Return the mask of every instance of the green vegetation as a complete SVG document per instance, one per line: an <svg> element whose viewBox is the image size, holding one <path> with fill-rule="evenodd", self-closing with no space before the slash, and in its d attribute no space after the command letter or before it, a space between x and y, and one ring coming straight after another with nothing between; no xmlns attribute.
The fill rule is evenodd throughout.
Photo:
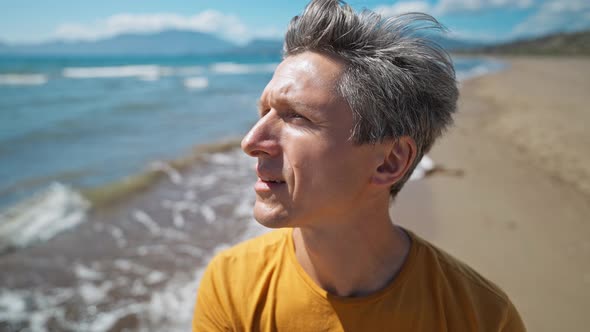
<svg viewBox="0 0 590 332"><path fill-rule="evenodd" d="M514 41L507 43L466 50L454 51L454 53L469 54L475 53L480 54L518 55L557 55L580 56L590 56L590 30L585 31L553 34L533 39L521 40Z"/></svg>

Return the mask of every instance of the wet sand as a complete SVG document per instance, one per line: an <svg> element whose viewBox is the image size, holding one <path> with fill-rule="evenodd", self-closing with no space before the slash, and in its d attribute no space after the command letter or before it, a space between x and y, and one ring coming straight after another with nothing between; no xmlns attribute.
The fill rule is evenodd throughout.
<svg viewBox="0 0 590 332"><path fill-rule="evenodd" d="M507 292L519 310L529 331L586 331L590 325L590 220L590 131L584 128L590 123L590 107L586 99L590 88L590 59L562 58L506 58L509 70L468 81L462 85L460 105L455 127L434 147L430 155L443 170L425 180L411 183L405 188L391 211L396 220L469 264Z"/></svg>

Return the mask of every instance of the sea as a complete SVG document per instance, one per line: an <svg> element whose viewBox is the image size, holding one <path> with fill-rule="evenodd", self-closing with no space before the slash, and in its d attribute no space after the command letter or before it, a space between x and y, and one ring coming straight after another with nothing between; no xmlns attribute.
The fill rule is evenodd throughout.
<svg viewBox="0 0 590 332"><path fill-rule="evenodd" d="M266 231L252 219L254 171L254 161L239 150L239 140L257 120L256 101L281 59L279 55L253 56L226 55L190 57L0 57L0 331L188 331L200 276L209 259L219 250ZM458 79L462 81L502 69L503 63L487 58L454 58Z"/></svg>

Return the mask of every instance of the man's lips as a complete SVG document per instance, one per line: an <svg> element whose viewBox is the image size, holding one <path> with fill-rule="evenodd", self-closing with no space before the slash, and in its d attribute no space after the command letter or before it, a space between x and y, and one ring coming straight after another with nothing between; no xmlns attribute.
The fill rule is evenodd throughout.
<svg viewBox="0 0 590 332"><path fill-rule="evenodd" d="M278 189L285 185L287 183L286 182L279 180L266 180L259 178L258 179L254 187L255 191L258 192L266 192Z"/></svg>

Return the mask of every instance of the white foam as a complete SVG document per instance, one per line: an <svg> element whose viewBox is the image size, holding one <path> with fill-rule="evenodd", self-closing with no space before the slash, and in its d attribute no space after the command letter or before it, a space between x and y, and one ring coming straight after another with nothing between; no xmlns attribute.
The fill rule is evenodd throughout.
<svg viewBox="0 0 590 332"><path fill-rule="evenodd" d="M193 277L189 280L180 277L171 279L163 290L153 291L150 301L146 307L143 316L149 318L150 322L151 328L156 330L158 329L153 327L165 327L167 331L173 332L190 330L190 326L194 307L197 289L205 267L202 267L196 271ZM249 220L246 232L235 241L240 242L249 238L260 235L269 230L253 220ZM229 247L227 244L220 244L215 248L214 253L205 261L209 261L213 255ZM248 200L253 199L248 196Z"/></svg>
<svg viewBox="0 0 590 332"><path fill-rule="evenodd" d="M163 74L165 74L160 66L154 65L136 65L132 66L122 66L100 67L73 67L63 68L62 75L67 78L79 79L98 78L116 78L133 77L148 80L156 80Z"/></svg>
<svg viewBox="0 0 590 332"><path fill-rule="evenodd" d="M212 186L217 183L220 179L218 175L214 174L210 174L200 177L194 177L190 178L187 182L187 186L190 187L198 187L199 189L208 188Z"/></svg>
<svg viewBox="0 0 590 332"><path fill-rule="evenodd" d="M16 316L21 316L22 313L26 311L26 303L24 298L18 293L13 291L7 290L3 290L0 293L0 321L5 321L12 317L13 318Z"/></svg>
<svg viewBox="0 0 590 332"><path fill-rule="evenodd" d="M189 77L191 78L186 78L184 81L184 85L187 89L192 90L201 90L206 88L209 86L209 82L207 78L205 77Z"/></svg>
<svg viewBox="0 0 590 332"><path fill-rule="evenodd" d="M215 212L210 206L206 205L202 205L200 211L203 216L204 217L206 222L209 224L213 223L216 219L216 214Z"/></svg>
<svg viewBox="0 0 590 332"><path fill-rule="evenodd" d="M67 78L78 79L113 78L137 78L146 81L153 81L157 80L161 77L172 76L183 76L199 75L204 72L204 68L199 66L177 67L169 67L152 64L146 65L134 65L112 66L88 67L67 67L62 70L62 76Z"/></svg>
<svg viewBox="0 0 590 332"><path fill-rule="evenodd" d="M175 248L177 252L182 252L194 257L200 257L203 255L204 251L200 248L189 245L179 245L175 247Z"/></svg>
<svg viewBox="0 0 590 332"><path fill-rule="evenodd" d="M167 163L160 161L155 161L157 162L153 162L150 166L150 170L163 172L164 173L169 177L170 181L174 184L179 185L182 183L183 179L182 175L174 168L170 165Z"/></svg>
<svg viewBox="0 0 590 332"><path fill-rule="evenodd" d="M139 295L143 295L147 294L149 290L147 289L141 280L137 280L137 279L133 281L131 288L131 294L138 296Z"/></svg>
<svg viewBox="0 0 590 332"><path fill-rule="evenodd" d="M161 236L162 236L169 239L183 241L188 241L189 239L188 235L175 229L169 228L163 228L161 232Z"/></svg>
<svg viewBox="0 0 590 332"><path fill-rule="evenodd" d="M208 159L210 161L209 162L221 165L230 165L235 163L236 161L234 157L233 156L226 153L217 153L210 155ZM233 171L232 170L228 171L233 173Z"/></svg>
<svg viewBox="0 0 590 332"><path fill-rule="evenodd" d="M0 74L0 85L11 85L15 86L24 85L42 85L47 83L48 79L46 75L40 74L14 74L8 73L10 74Z"/></svg>
<svg viewBox="0 0 590 332"><path fill-rule="evenodd" d="M241 199L239 203L234 209L233 213L235 217L241 218L248 217L252 217L252 213L254 204L254 201L250 199Z"/></svg>
<svg viewBox="0 0 590 332"><path fill-rule="evenodd" d="M81 264L78 263L74 265L74 271L76 275L79 279L94 280L99 280L103 278L103 274L100 272Z"/></svg>
<svg viewBox="0 0 590 332"><path fill-rule="evenodd" d="M489 60L484 63L463 71L457 71L456 75L458 81L464 81L473 78L482 76L490 73L495 72L503 68L503 63L496 61Z"/></svg>
<svg viewBox="0 0 590 332"><path fill-rule="evenodd" d="M120 228L111 225L110 228L110 234L112 235L116 242L118 247L121 248L127 245L127 242L124 236L123 232Z"/></svg>
<svg viewBox="0 0 590 332"><path fill-rule="evenodd" d="M120 270L123 271L133 273L140 275L145 275L143 274L149 273L150 270L144 266L137 263L132 262L128 260L122 259L116 259L114 262L114 266Z"/></svg>
<svg viewBox="0 0 590 332"><path fill-rule="evenodd" d="M157 223L145 212L141 210L136 210L133 212L133 216L137 222L138 222L145 226L151 234L155 235L159 234L161 229Z"/></svg>
<svg viewBox="0 0 590 332"><path fill-rule="evenodd" d="M242 64L230 62L214 63L210 68L211 71L220 74L241 74L264 73L273 73L278 65L278 63L254 64Z"/></svg>
<svg viewBox="0 0 590 332"><path fill-rule="evenodd" d="M90 283L85 283L81 284L78 288L78 293L82 298L86 304L97 304L105 300L109 291L113 288L113 283L109 281L103 283L99 286L95 286L94 284Z"/></svg>
<svg viewBox="0 0 590 332"><path fill-rule="evenodd" d="M192 190L189 190L185 192L184 196L185 200L192 201L193 201L197 198L197 194L196 191Z"/></svg>
<svg viewBox="0 0 590 332"><path fill-rule="evenodd" d="M150 245L148 246L141 246L137 248L137 254L141 256L145 256L149 254L161 254L167 251L169 247L162 245Z"/></svg>
<svg viewBox="0 0 590 332"><path fill-rule="evenodd" d="M80 194L65 185L54 183L48 188L0 213L0 252L10 248L19 248L26 247L34 243L48 240L56 235L85 221L87 211L91 205Z"/></svg>
<svg viewBox="0 0 590 332"><path fill-rule="evenodd" d="M433 160L426 155L424 155L420 162L416 167L413 172L409 180L418 180L424 178L428 172L432 171L435 167L435 164Z"/></svg>
<svg viewBox="0 0 590 332"><path fill-rule="evenodd" d="M167 276L165 273L158 271L151 271L146 277L145 279L147 284L150 285L156 284L166 280Z"/></svg>
<svg viewBox="0 0 590 332"><path fill-rule="evenodd" d="M228 195L219 195L212 198L205 202L211 206L218 206L220 205L229 204L235 201L235 199L232 195L226 194Z"/></svg>
<svg viewBox="0 0 590 332"><path fill-rule="evenodd" d="M144 306L139 304L133 304L108 312L101 312L94 321L82 322L76 326L76 331L102 332L106 331L110 331L114 324L124 317L128 316L132 314L137 314L144 310Z"/></svg>
<svg viewBox="0 0 590 332"><path fill-rule="evenodd" d="M181 211L179 211L173 210L172 215L173 213L173 222L176 228L183 228L185 224L185 220L183 215Z"/></svg>
<svg viewBox="0 0 590 332"><path fill-rule="evenodd" d="M31 331L38 332L47 331L46 323L49 318L54 317L63 321L64 309L59 307L65 301L69 299L74 295L74 291L70 289L61 289L57 288L47 293L41 293L37 291L22 290L14 291L4 289L0 291L0 322L6 322L14 324L28 323L27 331Z"/></svg>

